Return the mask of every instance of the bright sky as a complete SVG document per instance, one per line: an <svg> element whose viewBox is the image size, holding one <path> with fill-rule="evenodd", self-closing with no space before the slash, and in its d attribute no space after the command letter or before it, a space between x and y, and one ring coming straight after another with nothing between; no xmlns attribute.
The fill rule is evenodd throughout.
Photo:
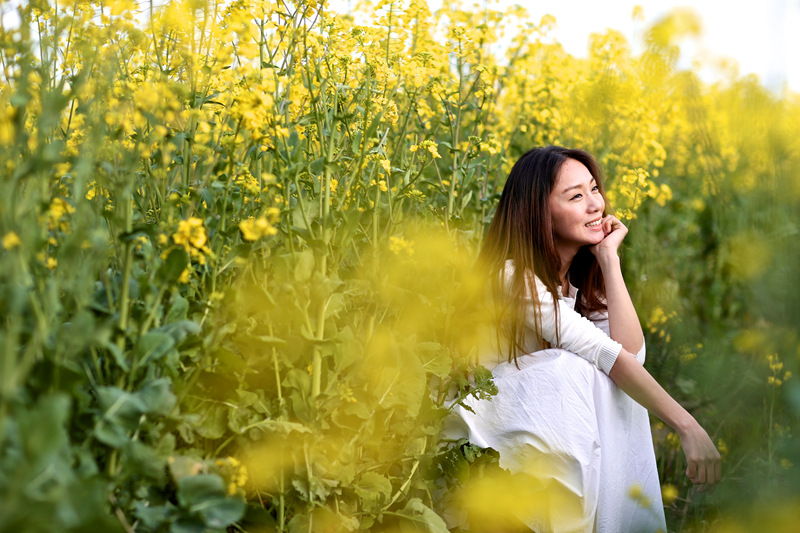
<svg viewBox="0 0 800 533"><path fill-rule="evenodd" d="M586 55L589 34L609 28L621 31L633 42L635 26L631 16L635 5L643 6L645 18L644 25L636 24L639 31L676 7L691 7L700 15L704 28L703 35L695 42L685 42L682 47L684 52L680 64L688 67L695 57L703 58L706 65L723 58L732 58L738 62L741 74L756 73L764 84L775 91L780 90L785 81L793 91L800 92L800 0L688 0L553 0L546 2L539 0L500 0L500 5L505 6L516 3L525 7L535 21L548 13L555 16L558 23L552 35L573 55L582 57ZM346 13L348 0L331 0L330 6ZM702 70L703 77L711 81L716 77L712 68ZM432 9L441 4L440 0L428 0Z"/></svg>

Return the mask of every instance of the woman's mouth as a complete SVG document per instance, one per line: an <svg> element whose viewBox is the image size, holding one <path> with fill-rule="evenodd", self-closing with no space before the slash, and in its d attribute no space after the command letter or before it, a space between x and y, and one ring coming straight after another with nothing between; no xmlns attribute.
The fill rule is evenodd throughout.
<svg viewBox="0 0 800 533"><path fill-rule="evenodd" d="M598 219L589 223L585 224L585 227L590 228L597 228L601 226L602 220L601 218Z"/></svg>

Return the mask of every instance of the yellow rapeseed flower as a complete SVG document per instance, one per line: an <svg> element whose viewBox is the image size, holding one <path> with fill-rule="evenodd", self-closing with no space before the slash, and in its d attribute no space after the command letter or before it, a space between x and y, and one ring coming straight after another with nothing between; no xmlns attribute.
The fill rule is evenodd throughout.
<svg viewBox="0 0 800 533"><path fill-rule="evenodd" d="M397 255L399 255L403 252L406 252L410 256L414 255L413 242L406 241L403 237L399 237L392 236L390 239L390 250Z"/></svg>
<svg viewBox="0 0 800 533"><path fill-rule="evenodd" d="M19 246L21 242L19 238L14 231L9 232L3 237L2 242L4 249L9 250L13 249Z"/></svg>
<svg viewBox="0 0 800 533"><path fill-rule="evenodd" d="M651 501L643 492L643 488L641 484L634 482L628 489L628 496L637 501L637 503L643 507L648 507L651 505Z"/></svg>
<svg viewBox="0 0 800 533"><path fill-rule="evenodd" d="M190 280L191 270L188 266L182 272L177 281L184 284L189 283Z"/></svg>
<svg viewBox="0 0 800 533"><path fill-rule="evenodd" d="M171 236L175 244L182 247L192 258L197 260L201 264L205 264L206 260L206 255L211 254L211 250L206 246L207 240L206 232L202 219L191 217L187 220L183 220L179 221L177 231Z"/></svg>
<svg viewBox="0 0 800 533"><path fill-rule="evenodd" d="M183 220L179 221L177 230L173 235L173 241L177 244L184 247L188 252L190 247L201 248L205 246L207 239L202 219L191 217L187 220Z"/></svg>
<svg viewBox="0 0 800 533"><path fill-rule="evenodd" d="M670 484L663 485L661 490L663 503L666 505L672 504L679 496L679 491L674 485Z"/></svg>
<svg viewBox="0 0 800 533"><path fill-rule="evenodd" d="M277 230L264 216L256 219L252 217L239 223L239 227L243 235L244 240L251 241L255 241L265 237L277 234Z"/></svg>

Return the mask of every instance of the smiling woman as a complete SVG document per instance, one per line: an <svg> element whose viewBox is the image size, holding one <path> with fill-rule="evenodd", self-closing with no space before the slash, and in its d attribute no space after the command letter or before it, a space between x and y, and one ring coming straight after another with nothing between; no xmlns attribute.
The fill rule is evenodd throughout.
<svg viewBox="0 0 800 533"><path fill-rule="evenodd" d="M487 339L479 353L479 363L491 370L500 393L490 401L473 399L453 410L448 435L500 453L500 466L512 472L530 501L512 511L520 523L511 529L530 529L538 533L570 531L617 533L666 530L648 414L649 410L677 430L686 454L689 477L705 491L720 480L720 457L705 431L644 369L645 350L642 330L622 276L617 251L628 229L612 215L604 215L606 204L599 167L587 152L552 146L526 152L512 168L477 264L490 282L489 303L494 306L497 335Z"/></svg>

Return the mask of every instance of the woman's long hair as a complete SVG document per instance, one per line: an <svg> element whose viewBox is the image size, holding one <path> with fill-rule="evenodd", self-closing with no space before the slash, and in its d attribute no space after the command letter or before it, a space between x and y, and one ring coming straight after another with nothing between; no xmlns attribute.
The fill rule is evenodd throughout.
<svg viewBox="0 0 800 533"><path fill-rule="evenodd" d="M527 291L532 296L534 333L541 347L549 346L542 338L540 304L533 275L537 276L557 302L561 286L559 278L560 258L556 250L549 198L562 165L568 159L573 159L583 164L595 179L600 192L605 199L600 168L591 155L583 151L554 146L529 150L515 163L507 179L497 208L475 266L483 278L490 281L494 298L495 316L499 345L508 347L508 362L524 351L524 326L526 322L526 307L523 297ZM576 308L583 316L606 309L602 274L595 257L587 247L582 247L573 260L569 272L570 282L580 290ZM508 258L514 261L514 273L508 287L503 285L505 262ZM556 324L559 319L556 305ZM560 342L557 335L556 344Z"/></svg>

